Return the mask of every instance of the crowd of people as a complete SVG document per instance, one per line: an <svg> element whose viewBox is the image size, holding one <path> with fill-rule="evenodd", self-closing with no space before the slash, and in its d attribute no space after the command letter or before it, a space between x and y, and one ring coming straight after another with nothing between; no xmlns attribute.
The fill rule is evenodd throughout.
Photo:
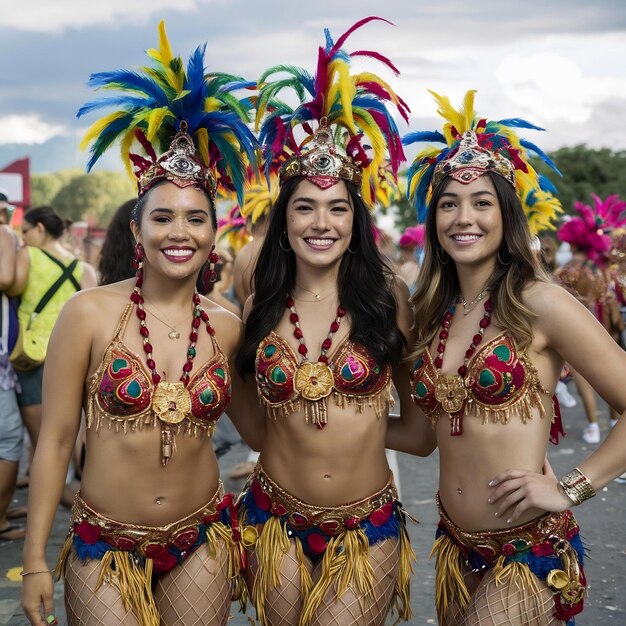
<svg viewBox="0 0 626 626"><path fill-rule="evenodd" d="M408 593L415 563L389 450L425 456L439 449L438 525L435 538L437 616L442 626L573 624L585 600L584 551L573 509L612 481L626 479L626 390L616 373L625 371L624 312L626 308L626 204L614 196L573 207L576 215L565 218L554 185L533 167L531 154L555 169L546 154L518 134L535 126L518 118L491 120L478 116L470 90L459 108L433 92L443 129L401 133L394 118L409 118L405 102L375 71L375 63L395 71L394 63L377 51L349 51L350 33L381 18L365 18L336 39L327 30L312 71L283 64L269 69L255 81L204 70L204 45L197 48L186 65L172 53L163 22L148 67L92 74L89 84L118 94L88 102L78 115L109 109L87 132L91 168L106 148L119 142L139 192L114 214L95 270L62 243L68 225L51 206L26 210L19 235L6 225L12 208L0 193L0 288L2 296L0 359L0 540L24 540L22 605L31 625L56 624L52 578L62 576L68 624L227 624L233 599L252 607L261 626L384 625L389 616L414 623ZM572 406L565 384L572 376L590 422L581 435L595 450L559 480L546 460L547 445L563 434L558 396ZM373 209L396 200L405 144L427 143L407 168L407 194L421 224L407 228L390 254ZM232 475L247 479L241 494L224 493L217 460L226 414L251 453ZM59 501L71 507L71 526L55 567L46 561L45 551ZM31 449L28 511L10 509L26 428ZM602 442L597 417L596 392L611 410L610 432ZM368 57L373 69L354 74L351 57ZM571 260L557 262L558 241L571 247ZM297 96L295 106L282 99L287 89ZM76 489L67 488L69 475L81 479Z"/></svg>

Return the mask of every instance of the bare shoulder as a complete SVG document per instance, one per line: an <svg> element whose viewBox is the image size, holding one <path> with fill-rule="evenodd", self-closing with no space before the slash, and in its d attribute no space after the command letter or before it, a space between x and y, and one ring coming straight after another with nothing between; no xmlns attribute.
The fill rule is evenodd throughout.
<svg viewBox="0 0 626 626"><path fill-rule="evenodd" d="M565 310L572 305L572 302L577 302L564 288L552 282L542 281L534 281L525 287L523 293L523 301L540 319L548 315L553 315Z"/></svg>
<svg viewBox="0 0 626 626"><path fill-rule="evenodd" d="M94 324L100 326L104 320L109 320L113 318L117 322L130 298L133 281L123 281L114 284L89 288L79 291L70 298L63 307L63 314L84 316Z"/></svg>
<svg viewBox="0 0 626 626"><path fill-rule="evenodd" d="M233 353L239 344L243 331L243 323L239 317L202 295L201 300L201 304L208 315L212 326L215 330L216 336L220 346L227 355Z"/></svg>

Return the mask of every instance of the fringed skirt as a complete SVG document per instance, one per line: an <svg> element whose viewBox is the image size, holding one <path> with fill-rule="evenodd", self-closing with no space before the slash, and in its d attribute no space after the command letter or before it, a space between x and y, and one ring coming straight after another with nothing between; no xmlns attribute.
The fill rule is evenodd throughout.
<svg viewBox="0 0 626 626"><path fill-rule="evenodd" d="M330 589L334 588L337 597L341 597L351 585L357 593L366 596L372 592L375 582L369 558L369 546L388 539L399 540L400 566L391 604L402 620L410 620L409 585L414 555L406 529L405 516L401 509L392 476L382 490L363 500L334 507L318 507L302 502L272 481L258 463L239 500L239 510L242 529L242 543L247 549L254 550L258 563L258 570L252 592L252 599L262 626L268 626L265 605L269 591L281 585L280 568L283 557L290 550L290 539L294 539L299 562L303 605L300 626L309 625ZM321 562L321 575L315 585L304 561L305 554L315 566Z"/></svg>
<svg viewBox="0 0 626 626"><path fill-rule="evenodd" d="M554 617L573 626L574 616L582 611L586 587L586 582L583 567L584 550L577 523L571 511L559 513L547 513L523 525L500 530L491 530L472 532L463 531L449 519L437 494L437 504L440 516L436 539L431 556L436 556L436 606L440 623L444 623L449 605L454 601L465 611L472 599L464 581L463 565L481 576L493 570L496 585L506 584L515 578L531 595L538 593L538 580L543 581L554 594Z"/></svg>
<svg viewBox="0 0 626 626"><path fill-rule="evenodd" d="M68 556L73 548L81 562L92 558L101 560L100 574L95 591L105 583L113 585L117 588L126 609L132 611L143 626L159 626L160 619L153 595L153 584L157 576L171 570L183 561L205 542L212 556L216 556L219 542L223 541L228 553L228 576L237 580L238 587L236 593L241 599L240 566L242 559L242 548L239 540L238 519L231 493L224 495L222 483L212 499L203 507L185 518L162 527L143 526L115 521L100 514L91 508L82 498L80 492L76 496L72 507L70 529L61 551L55 571L57 579L63 576Z"/></svg>

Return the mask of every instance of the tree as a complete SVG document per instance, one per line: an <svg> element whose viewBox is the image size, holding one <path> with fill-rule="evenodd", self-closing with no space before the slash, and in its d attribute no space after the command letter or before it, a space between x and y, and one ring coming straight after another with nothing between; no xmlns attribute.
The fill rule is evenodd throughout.
<svg viewBox="0 0 626 626"><path fill-rule="evenodd" d="M99 171L73 177L60 189L54 198L53 205L60 214L74 221L87 220L91 225L106 226L117 208L126 201L136 196L136 187L125 174L105 171Z"/></svg>

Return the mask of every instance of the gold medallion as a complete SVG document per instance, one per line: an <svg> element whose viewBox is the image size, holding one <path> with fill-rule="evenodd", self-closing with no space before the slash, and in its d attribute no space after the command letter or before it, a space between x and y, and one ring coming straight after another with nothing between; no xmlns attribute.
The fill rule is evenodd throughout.
<svg viewBox="0 0 626 626"><path fill-rule="evenodd" d="M319 361L314 363L305 361L297 368L294 381L294 387L305 400L314 401L327 397L331 393L333 386L333 376L332 371L328 365Z"/></svg>
<svg viewBox="0 0 626 626"><path fill-rule="evenodd" d="M435 393L436 400L441 403L443 410L449 414L457 413L461 410L468 395L463 379L460 375L445 375L441 374L437 377Z"/></svg>
<svg viewBox="0 0 626 626"><path fill-rule="evenodd" d="M152 401L152 409L157 417L163 422L170 424L178 424L190 413L191 407L191 402L189 394L186 388L182 382L170 382L160 381L154 391Z"/></svg>

